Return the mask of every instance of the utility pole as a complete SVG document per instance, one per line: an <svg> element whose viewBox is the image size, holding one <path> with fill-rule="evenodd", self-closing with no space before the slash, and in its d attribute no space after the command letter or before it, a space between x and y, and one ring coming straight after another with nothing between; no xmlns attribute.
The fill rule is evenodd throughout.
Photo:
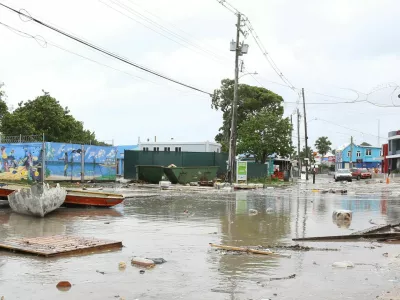
<svg viewBox="0 0 400 300"><path fill-rule="evenodd" d="M235 178L235 165L236 157L237 127L237 114L238 92L239 70L239 57L241 54L240 38L241 22L241 14L238 12L238 16L236 28L236 35L235 58L235 75L234 92L234 96L232 106L231 130L230 135L229 168L229 182L232 184Z"/></svg>
<svg viewBox="0 0 400 300"><path fill-rule="evenodd" d="M380 147L380 119L378 119L378 145L376 146Z"/></svg>
<svg viewBox="0 0 400 300"><path fill-rule="evenodd" d="M305 136L305 141L306 159L306 180L308 180L308 161L307 159L310 159L308 151L308 143L307 126L306 109L305 101L304 88L302 88L303 106L304 114L304 118Z"/></svg>
<svg viewBox="0 0 400 300"><path fill-rule="evenodd" d="M297 131L298 149L298 153L299 171L299 178L301 178L302 165L300 155L300 113L298 107L297 110Z"/></svg>
<svg viewBox="0 0 400 300"><path fill-rule="evenodd" d="M351 170L353 167L353 159L352 161L353 155L353 136L351 136L350 153L350 158L349 163L350 161L349 166Z"/></svg>

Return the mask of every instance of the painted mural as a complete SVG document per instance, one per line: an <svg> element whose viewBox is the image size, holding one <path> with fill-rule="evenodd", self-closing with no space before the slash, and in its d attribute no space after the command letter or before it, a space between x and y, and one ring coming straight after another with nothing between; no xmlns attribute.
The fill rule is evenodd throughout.
<svg viewBox="0 0 400 300"><path fill-rule="evenodd" d="M103 180L116 180L116 153L117 155L116 147L104 146L98 146L84 145L83 148L84 152L82 153L82 145L76 144L54 143L46 142L46 179L51 180L80 180L82 169L82 155L84 156L84 170L85 180L94 180L98 181Z"/></svg>
<svg viewBox="0 0 400 300"><path fill-rule="evenodd" d="M45 170L45 174L46 180L64 181L65 180L80 180L82 169L82 155L84 155L84 170L85 180L94 180L98 181L105 180L115 180L117 167L116 158L116 147L84 145L82 153L82 146L77 144L70 144L45 142L45 146ZM1 160L0 169L0 180L11 180L16 181L21 180L40 181L42 172L42 143L24 143L20 144L0 144L0 156Z"/></svg>
<svg viewBox="0 0 400 300"><path fill-rule="evenodd" d="M21 179L37 181L41 179L42 165L42 143L25 143L23 144L0 144L1 165L0 166L0 180L21 180Z"/></svg>

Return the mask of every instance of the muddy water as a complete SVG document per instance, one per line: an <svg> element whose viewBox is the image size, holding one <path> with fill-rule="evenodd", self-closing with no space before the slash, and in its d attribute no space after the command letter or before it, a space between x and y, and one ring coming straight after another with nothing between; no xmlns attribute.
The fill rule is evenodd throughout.
<svg viewBox="0 0 400 300"><path fill-rule="evenodd" d="M146 299L366 299L373 299L382 292L397 285L400 247L366 243L304 243L310 246L336 248L341 250L336 252L318 251L301 252L281 251L286 254L291 254L291 258L272 258L263 256L226 254L210 248L209 243L240 246L259 245L290 244L293 237L346 234L373 226L369 221L380 224L400 219L399 186L360 182L344 185L324 181L314 186L297 185L287 189L229 193L218 191L204 193L160 192L152 197L127 199L124 204L113 209L60 209L41 220L15 214L6 208L0 208L0 239L65 234L103 238L123 241L124 247L119 251L89 255L46 259L0 251L0 295L8 299ZM164 257L168 262L142 274L129 264L131 256L152 257ZM348 224L335 224L331 217L333 209L352 209L354 219ZM347 188L349 195L325 194L310 191L316 187ZM352 269L333 269L331 264L338 261L351 261L357 265ZM68 292L62 292L56 289L56 284L64 279L74 284ZM270 279L288 276L296 273L295 279L275 280ZM118 270L118 264L123 261L127 263L127 268L123 271ZM258 210L257 216L248 213L253 210ZM389 257L383 256L386 251Z"/></svg>

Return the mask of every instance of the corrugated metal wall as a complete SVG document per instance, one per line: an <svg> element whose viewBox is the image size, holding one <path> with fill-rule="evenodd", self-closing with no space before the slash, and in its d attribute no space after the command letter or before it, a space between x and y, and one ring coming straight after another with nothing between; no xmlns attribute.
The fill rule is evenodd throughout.
<svg viewBox="0 0 400 300"><path fill-rule="evenodd" d="M219 166L218 176L222 175L226 173L227 166L228 154L224 153L208 152L210 153L200 152L164 152L142 151L130 151L126 150L124 153L124 178L129 179L136 179L136 165L157 165L166 166L173 164L179 167L202 166Z"/></svg>

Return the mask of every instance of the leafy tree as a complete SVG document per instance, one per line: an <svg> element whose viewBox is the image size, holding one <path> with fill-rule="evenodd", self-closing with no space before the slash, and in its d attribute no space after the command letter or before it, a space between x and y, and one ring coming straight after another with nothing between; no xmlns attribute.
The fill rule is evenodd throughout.
<svg viewBox="0 0 400 300"><path fill-rule="evenodd" d="M320 154L323 156L330 151L332 143L329 141L328 137L324 136L322 136L317 139L315 143L315 146Z"/></svg>
<svg viewBox="0 0 400 300"><path fill-rule="evenodd" d="M8 108L6 102L6 96L5 92L1 89L4 87L4 83L1 83L0 81L0 122L7 113L8 115Z"/></svg>
<svg viewBox="0 0 400 300"><path fill-rule="evenodd" d="M4 135L40 135L44 133L47 141L58 142L70 142L81 143L104 144L97 141L95 137L95 133L84 129L82 121L77 121L70 113L68 107L63 108L58 101L47 92L43 91L43 95L38 97L34 100L30 100L18 103L18 108L11 113L7 113L3 117L1 125L1 130Z"/></svg>
<svg viewBox="0 0 400 300"><path fill-rule="evenodd" d="M309 147L307 147L307 152L304 145L303 148L300 152L300 159L303 160L306 158L312 159L313 157L313 153L314 151Z"/></svg>
<svg viewBox="0 0 400 300"><path fill-rule="evenodd" d="M264 108L259 112L249 116L246 120L242 121L241 125L238 131L238 152L244 153L253 154L258 162L265 163L268 156L275 153L281 156L287 156L293 153L293 148L291 145L291 135L292 127L288 118L282 118L282 116L268 111L268 109Z"/></svg>
<svg viewBox="0 0 400 300"><path fill-rule="evenodd" d="M336 149L332 149L332 151L331 151L333 155L336 155Z"/></svg>
<svg viewBox="0 0 400 300"><path fill-rule="evenodd" d="M283 98L280 96L264 88L240 84L238 88L238 94L237 125L239 130L244 121L253 116L263 109L267 109L271 114L275 114L279 116L283 116ZM215 138L217 142L221 143L223 152L229 150L229 143L231 123L231 114L234 90L234 80L228 79L222 80L220 89L215 90L212 99L212 103L211 108L222 111L223 115L223 123L218 133Z"/></svg>

